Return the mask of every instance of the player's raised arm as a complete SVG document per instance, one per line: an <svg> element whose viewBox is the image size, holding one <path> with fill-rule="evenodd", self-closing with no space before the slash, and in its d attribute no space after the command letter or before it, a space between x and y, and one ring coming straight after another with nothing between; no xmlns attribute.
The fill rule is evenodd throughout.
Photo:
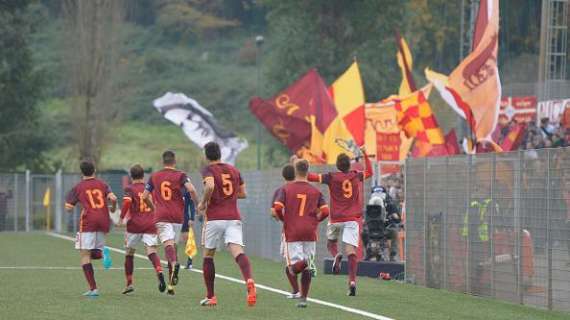
<svg viewBox="0 0 570 320"><path fill-rule="evenodd" d="M362 146L361 150L364 158L365 164L364 178L365 180L371 177L372 177L373 173L372 164L369 157L366 152L365 148L363 147Z"/></svg>

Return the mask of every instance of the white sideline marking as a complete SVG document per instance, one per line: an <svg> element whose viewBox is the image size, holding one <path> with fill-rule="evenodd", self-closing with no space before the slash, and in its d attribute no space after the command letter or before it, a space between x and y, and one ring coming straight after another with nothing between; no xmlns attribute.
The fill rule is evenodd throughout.
<svg viewBox="0 0 570 320"><path fill-rule="evenodd" d="M338 309L347 312L378 320L394 320L394 319L362 310L341 305L333 303L318 299L308 298L307 300L314 303L329 307ZM256 288L262 289L271 292L283 295L291 294L289 292L264 285L256 283ZM216 278L223 279L232 282L242 284L246 283L242 280L227 276L216 273ZM61 239L72 241L75 241L75 238L67 236L49 232L46 234ZM107 246L109 250L117 253L124 254L124 250L119 249L112 247ZM147 257L143 255L134 253L136 257L147 260ZM194 268L189 271L200 273L204 273L199 269ZM161 260L162 265L167 265L167 261Z"/></svg>
<svg viewBox="0 0 570 320"><path fill-rule="evenodd" d="M77 267L63 266L59 267L53 266L0 266L0 270L82 270L82 267ZM138 267L134 269L137 270L154 270L154 268L146 267ZM117 270L123 271L125 269L123 268L116 267L112 267L104 270ZM95 270L103 270L105 269L103 268L96 268Z"/></svg>

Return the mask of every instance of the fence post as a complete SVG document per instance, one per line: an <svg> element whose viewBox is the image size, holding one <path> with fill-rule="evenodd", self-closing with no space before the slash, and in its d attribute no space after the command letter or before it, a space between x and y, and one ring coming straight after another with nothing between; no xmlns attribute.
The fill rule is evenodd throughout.
<svg viewBox="0 0 570 320"><path fill-rule="evenodd" d="M495 243L494 239L495 235L495 218L497 213L496 210L495 180L496 176L496 168L497 164L496 159L496 153L492 153L492 166L490 186L491 200L491 207L489 221L489 229L488 231L490 235L489 239L491 262L490 268L491 296L496 297L495 286Z"/></svg>
<svg viewBox="0 0 570 320"><path fill-rule="evenodd" d="M518 298L520 304L524 303L523 289L521 289L522 283L522 265L521 252L522 254L521 245L521 225L522 227L521 218L522 176L524 160L524 155L522 150L519 150L515 170L515 194L514 201L515 199L514 208L514 229L515 241L516 271L516 295Z"/></svg>
<svg viewBox="0 0 570 320"><path fill-rule="evenodd" d="M55 232L60 233L62 232L62 224L63 206L62 201L63 195L63 191L62 170L60 169L56 172L55 179L55 221L54 225L55 229Z"/></svg>
<svg viewBox="0 0 570 320"><path fill-rule="evenodd" d="M449 170L450 172L449 163L449 157L445 157L445 162L445 211L442 217L441 226L442 224L443 250L443 278L443 288L448 289L448 235L448 226L449 204Z"/></svg>
<svg viewBox="0 0 570 320"><path fill-rule="evenodd" d="M551 222L552 218L551 213L551 206L550 202L551 196L551 162L550 149L546 149L547 154L546 161L547 161L546 168L546 218L547 222L546 231L546 241L547 263L547 306L548 310L552 310L553 306L552 291L552 267L553 269L552 260L552 229Z"/></svg>
<svg viewBox="0 0 570 320"><path fill-rule="evenodd" d="M426 209L427 195L426 182L427 180L428 158L424 156L423 175L423 238L424 242L423 253L423 268L425 287L428 283L427 260L428 236L428 221Z"/></svg>
<svg viewBox="0 0 570 320"><path fill-rule="evenodd" d="M31 192L30 188L31 180L31 175L29 170L26 170L25 173L25 231L28 232L30 231L30 221L31 201Z"/></svg>
<svg viewBox="0 0 570 320"><path fill-rule="evenodd" d="M469 225L469 221L472 219L469 219L470 207L471 194L472 190L472 160L473 155L467 155L467 158L466 158L468 166L468 173L466 181L467 187L465 209L464 215L467 215L467 220L468 222L466 226L471 234L471 229ZM469 234L465 239L465 248L466 246L465 255L465 265L464 269L465 285L465 290L467 293L471 293L471 288L470 265L470 251L471 249L470 238ZM461 219L464 221L466 219Z"/></svg>
<svg viewBox="0 0 570 320"><path fill-rule="evenodd" d="M406 207L406 202L409 203L409 199L408 184L407 182L409 178L409 165L410 159L406 157L404 164L404 208L406 215L405 235L404 244L404 254L405 258L404 267L404 277L406 284L408 281L408 271L407 273L408 267L408 240L410 235L408 233L409 227L407 223L409 221L407 209L409 205ZM380 177L380 171L379 174Z"/></svg>
<svg viewBox="0 0 570 320"><path fill-rule="evenodd" d="M20 194L18 188L19 190L18 182L19 178L17 173L14 173L14 193L13 191L14 197L13 199L14 203L14 231L16 232L18 231L18 227L19 207L20 198L19 196Z"/></svg>

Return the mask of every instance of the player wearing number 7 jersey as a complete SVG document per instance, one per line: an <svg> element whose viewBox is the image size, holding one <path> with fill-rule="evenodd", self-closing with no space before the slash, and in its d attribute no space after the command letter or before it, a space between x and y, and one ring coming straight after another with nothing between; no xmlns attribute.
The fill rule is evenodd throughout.
<svg viewBox="0 0 570 320"><path fill-rule="evenodd" d="M217 299L214 293L214 286L215 274L214 257L218 243L222 240L240 268L242 275L246 283L247 293L247 303L250 307L256 304L256 291L254 281L251 274L250 262L243 249L243 240L241 216L237 204L237 199L246 197L245 184L239 171L231 165L220 162L221 154L219 145L214 142L208 142L204 148L206 158L209 164L203 169L202 174L204 181L204 193L202 201L198 205L198 213L206 215L202 235L202 243L204 247L203 274L208 295L199 303L203 306L217 306Z"/></svg>
<svg viewBox="0 0 570 320"><path fill-rule="evenodd" d="M120 217L122 221L126 221L125 245L125 265L126 287L122 293L127 294L134 291L133 281L134 261L134 255L136 246L141 242L144 244L146 253L156 272L159 284L158 287L160 292L165 292L166 286L159 257L156 251L159 243L157 232L154 222L154 215L152 209L143 201L143 195L145 188L143 168L138 164L131 167L130 172L132 183L124 189L123 204Z"/></svg>
<svg viewBox="0 0 570 320"><path fill-rule="evenodd" d="M80 203L82 208L79 225L79 231L76 236L75 246L80 252L80 259L84 274L89 286L89 291L85 292L83 296L94 297L99 295L95 279L93 267L91 263L92 259L101 259L105 241L104 237L109 231L111 221L110 220L108 204L111 203L111 211L115 211L117 198L112 192L109 186L103 181L95 177L95 166L91 161L83 160L80 164L80 169L83 176L82 180L70 190L66 198L65 207L67 211L71 212L76 204Z"/></svg>
<svg viewBox="0 0 570 320"><path fill-rule="evenodd" d="M143 199L148 206L154 210L155 224L158 232L158 236L163 245L169 268L169 280L167 288L167 293L174 296L174 287L178 282L178 275L180 267L177 258L175 245L179 240L181 230L184 219L184 202L182 189L185 188L190 194L193 201L197 199L195 188L185 173L175 169L176 161L175 155L173 151L165 151L162 156L164 167L162 170L153 173L148 180L143 195Z"/></svg>
<svg viewBox="0 0 570 320"><path fill-rule="evenodd" d="M342 233L342 242L345 243L345 252L348 258L348 282L349 290L348 295L352 297L356 295L357 253L360 237L360 227L363 208L363 181L373 175L370 161L365 150L361 150L364 156L366 172L351 170L351 161L349 156L345 154L340 154L337 158L336 165L339 172L331 172L324 174L318 174L310 173L308 179L313 182L319 182L328 186L330 195L331 209L329 221L327 228L327 247L329 251L334 258L333 265L333 273L338 274L340 269L342 254L338 252L337 244L341 231Z"/></svg>
<svg viewBox="0 0 570 320"><path fill-rule="evenodd" d="M307 181L307 177L309 166L307 160L300 160L295 163L295 173L296 177L295 181L287 184L279 191L274 203L273 208L278 218L284 222L285 248L286 260L291 272L296 275L301 273L301 298L297 306L303 308L307 306L307 298L311 282L311 272L308 268L309 264L309 260L314 259L316 248L317 234L318 224L328 216L329 210L321 192Z"/></svg>

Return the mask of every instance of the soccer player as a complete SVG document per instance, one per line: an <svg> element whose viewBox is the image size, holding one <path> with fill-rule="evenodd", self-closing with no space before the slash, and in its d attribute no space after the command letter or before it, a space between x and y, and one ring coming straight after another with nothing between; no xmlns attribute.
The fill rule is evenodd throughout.
<svg viewBox="0 0 570 320"><path fill-rule="evenodd" d="M214 258L218 242L223 239L225 246L234 258L240 269L247 288L247 303L250 307L256 304L256 290L254 281L252 277L250 262L243 249L243 240L241 216L236 201L246 197L245 184L240 173L235 167L221 162L221 153L219 145L214 142L209 142L204 146L205 156L209 164L203 169L202 174L204 181L204 192L202 201L198 204L198 212L205 215L202 237L202 243L204 247L203 274L208 295L199 303L203 306L217 306L217 299L214 292L215 269Z"/></svg>
<svg viewBox="0 0 570 320"><path fill-rule="evenodd" d="M175 245L179 242L180 234L184 218L184 202L182 189L186 189L194 201L198 198L194 187L190 180L185 173L176 169L176 159L174 151L165 151L162 156L164 168L150 176L143 193L143 199L148 206L154 210L155 222L159 239L163 243L166 259L167 257L169 272L169 279L167 287L167 295L174 295L174 287L178 282L179 265Z"/></svg>
<svg viewBox="0 0 570 320"><path fill-rule="evenodd" d="M333 273L339 274L342 258L342 253L338 252L338 248L337 244L340 233L342 232L342 241L345 245L345 252L348 258L348 278L349 296L356 296L357 253L357 249L359 245L360 233L360 223L363 209L363 181L372 176L372 170L370 161L364 149L361 150L364 156L366 172L354 170L351 170L351 160L349 156L343 153L337 156L336 166L339 172L331 172L324 174L309 174L309 181L315 182L319 182L328 186L330 195L331 209L329 221L327 228L327 247L329 251L334 258L333 265Z"/></svg>
<svg viewBox="0 0 570 320"><path fill-rule="evenodd" d="M180 243L184 248L188 240L189 232L190 228L193 228L193 224L195 219L195 206L193 202L189 193L185 191L184 196L184 222L181 229L181 238ZM188 257L185 268L189 270L192 269L192 264L193 262L191 257Z"/></svg>
<svg viewBox="0 0 570 320"><path fill-rule="evenodd" d="M89 290L82 295L94 298L99 295L95 279L94 272L91 260L97 260L102 258L102 252L105 242L105 234L109 232L110 225L111 224L108 205L111 204L111 211L115 211L116 207L117 199L107 184L103 181L95 177L95 167L92 161L84 160L80 162L80 169L84 178L70 190L66 198L65 209L70 212L79 201L82 208L80 219L79 231L76 236L75 247L80 253L80 259L84 274L89 286Z"/></svg>
<svg viewBox="0 0 570 320"><path fill-rule="evenodd" d="M301 298L296 307L303 308L307 306L307 298L311 282L312 275L309 269L309 260L314 258L316 251L316 247L318 224L328 216L329 210L321 192L309 183L307 179L309 165L306 160L298 160L295 164L295 173L296 177L295 181L285 185L276 197L273 207L279 219L283 221L285 238L286 243L285 250L287 259L287 263L291 273L297 275L301 272Z"/></svg>
<svg viewBox="0 0 570 320"><path fill-rule="evenodd" d="M123 204L120 217L121 221L126 221L125 248L126 246L125 265L126 287L122 293L127 294L134 291L133 280L135 246L142 241L145 247L146 255L151 262L156 272L159 284L158 287L160 292L165 292L166 286L159 257L157 251L159 243L157 232L154 222L154 215L152 210L143 200L143 195L145 188L143 168L138 164L131 167L130 174L133 182L124 189Z"/></svg>
<svg viewBox="0 0 570 320"><path fill-rule="evenodd" d="M270 210L271 216L277 220L279 220L277 215L273 206L277 198L283 187L295 180L295 170L293 164L288 164L283 167L282 172L282 176L285 180L285 184L277 189L274 193L271 203L271 208ZM301 298L301 293L299 292L299 288L298 279L297 275L291 272L287 264L284 269L285 274L291 286L292 290L290 295L287 295L287 298L292 299L297 299ZM284 232L283 230L281 239L280 252L286 261L287 258L285 254L285 243Z"/></svg>

